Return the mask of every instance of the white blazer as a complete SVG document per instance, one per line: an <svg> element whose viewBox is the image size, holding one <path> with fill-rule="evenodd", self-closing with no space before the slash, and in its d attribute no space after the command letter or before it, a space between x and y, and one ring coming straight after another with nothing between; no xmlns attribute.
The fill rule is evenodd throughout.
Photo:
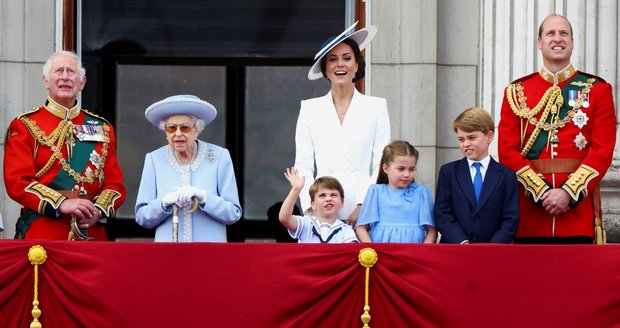
<svg viewBox="0 0 620 328"><path fill-rule="evenodd" d="M368 188L370 184L375 182L383 149L390 141L390 124L386 99L363 95L354 89L354 94L344 120L341 126L332 98L331 91L324 96L302 101L296 128L295 142L296 146L295 168L299 170L301 176L305 176L306 181L300 196L302 211L310 209L310 198L308 192L310 186L314 181L314 177L332 176L338 179L343 186L345 199L344 207L340 212L339 218L345 221L357 205L362 203Z"/></svg>

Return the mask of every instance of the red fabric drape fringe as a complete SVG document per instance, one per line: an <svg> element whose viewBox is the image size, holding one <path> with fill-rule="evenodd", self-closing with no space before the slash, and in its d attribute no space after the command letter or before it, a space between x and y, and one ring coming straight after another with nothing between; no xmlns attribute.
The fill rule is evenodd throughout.
<svg viewBox="0 0 620 328"><path fill-rule="evenodd" d="M37 241L7 241L0 241L0 327L28 327L32 320L33 268L27 257L30 246L40 244L45 248L48 257L45 263L39 266L39 301L42 314L39 320L45 328L56 327L360 327L364 303L364 268L358 262L359 249L370 246L377 251L379 259L370 272L370 327L620 327L620 245L596 246L462 245L374 244L322 245L298 244L195 244Z"/></svg>

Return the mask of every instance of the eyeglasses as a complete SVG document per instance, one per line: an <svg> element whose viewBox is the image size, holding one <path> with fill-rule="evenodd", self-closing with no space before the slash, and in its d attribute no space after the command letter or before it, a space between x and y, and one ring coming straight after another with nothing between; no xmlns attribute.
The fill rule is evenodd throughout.
<svg viewBox="0 0 620 328"><path fill-rule="evenodd" d="M167 125L165 128L166 132L171 133L175 133L177 130L178 129L183 133L188 133L196 126L180 125Z"/></svg>

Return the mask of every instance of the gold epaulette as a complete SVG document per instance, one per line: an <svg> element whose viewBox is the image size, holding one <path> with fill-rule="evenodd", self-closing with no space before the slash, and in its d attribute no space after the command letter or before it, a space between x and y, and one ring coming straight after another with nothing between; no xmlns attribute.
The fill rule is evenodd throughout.
<svg viewBox="0 0 620 328"><path fill-rule="evenodd" d="M82 108L82 112L83 111L89 115L90 115L97 118L102 120L104 122L109 125L111 125L105 118L98 115L94 113L89 111L89 110Z"/></svg>
<svg viewBox="0 0 620 328"><path fill-rule="evenodd" d="M38 213L43 215L45 211L46 204L50 204L54 209L58 209L61 202L67 198L59 192L45 185L38 182L33 182L25 188L25 191L29 192L38 196L40 200L38 208Z"/></svg>
<svg viewBox="0 0 620 328"><path fill-rule="evenodd" d="M580 71L579 72L579 73L589 77L594 78L599 81L602 82L607 83L607 81L601 77L593 74Z"/></svg>
<svg viewBox="0 0 620 328"><path fill-rule="evenodd" d="M586 165L582 164L575 172L571 173L566 181L562 187L562 188L568 192L571 197L575 202L579 201L580 195L583 191L583 196L586 197L588 193L587 188L588 183L599 174L596 170Z"/></svg>
<svg viewBox="0 0 620 328"><path fill-rule="evenodd" d="M525 81L533 77L538 75L538 72L534 72L532 73L527 75L519 78L515 80L514 80L510 83L513 84Z"/></svg>
<svg viewBox="0 0 620 328"><path fill-rule="evenodd" d="M121 194L117 191L109 189L106 189L101 192L101 194L95 198L95 206L99 208L107 217L113 217L115 213L114 207L114 203L117 199L121 197Z"/></svg>
<svg viewBox="0 0 620 328"><path fill-rule="evenodd" d="M550 188L542 177L535 172L530 166L526 166L516 172L518 181L522 183L526 190L531 193L534 202L537 202L544 193L546 191Z"/></svg>
<svg viewBox="0 0 620 328"><path fill-rule="evenodd" d="M34 107L33 109L27 112L21 114L15 117L15 118L19 119L24 116L34 113L38 112L41 108L42 107Z"/></svg>

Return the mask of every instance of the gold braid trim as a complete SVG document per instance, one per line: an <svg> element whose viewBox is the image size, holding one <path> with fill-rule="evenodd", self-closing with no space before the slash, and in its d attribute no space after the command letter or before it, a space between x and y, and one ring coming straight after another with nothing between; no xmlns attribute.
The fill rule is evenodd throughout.
<svg viewBox="0 0 620 328"><path fill-rule="evenodd" d="M91 116L95 117L99 119L103 122L106 123L102 125L109 125L110 123L105 118L94 113L86 109L82 108L81 110Z"/></svg>
<svg viewBox="0 0 620 328"><path fill-rule="evenodd" d="M57 158L64 171L74 178L77 183L93 183L94 179L98 177L103 170L108 152L109 142L109 135L110 127L107 123L102 125L106 137L103 142L102 155L95 159L95 163L91 160L95 165L95 170L87 173L83 176L79 173L73 170L62 154L62 147L68 137L72 138L74 133L73 129L73 125L70 121L62 120L54 131L48 136L37 126L36 122L26 117L20 117L20 119L25 125L38 143L50 147L54 152L42 169L35 174L35 178L39 178L49 170Z"/></svg>
<svg viewBox="0 0 620 328"><path fill-rule="evenodd" d="M530 166L526 166L516 172L518 181L522 183L526 190L531 193L534 202L537 202L544 193L546 191L550 188L546 183L541 176L536 173Z"/></svg>
<svg viewBox="0 0 620 328"><path fill-rule="evenodd" d="M38 182L34 182L26 187L25 191L34 194L39 197L40 201L38 210L39 214L44 214L45 206L46 203L49 203L54 209L58 209L61 202L67 198L57 191L45 185Z"/></svg>
<svg viewBox="0 0 620 328"><path fill-rule="evenodd" d="M117 191L109 189L105 189L100 195L96 197L95 204L107 217L113 217L115 211L113 205L116 200L121 197L121 194Z"/></svg>
<svg viewBox="0 0 620 328"><path fill-rule="evenodd" d="M535 128L530 135L525 145L522 144L522 149L521 154L525 157L535 142L539 134L541 129L550 130L551 126L547 127L544 125L550 112L556 116L563 104L564 100L559 87L555 84L547 90L541 99L532 110L526 104L527 97L524 94L524 87L519 83L513 83L508 86L506 92L507 99L510 107L515 114L522 119L526 119L528 124L530 123L535 124ZM526 125L525 129L522 126L521 137L522 143L525 136ZM543 108L544 108L539 121L534 116L538 114ZM518 101L519 106L515 105Z"/></svg>
<svg viewBox="0 0 620 328"><path fill-rule="evenodd" d="M37 126L36 122L27 117L23 116L19 118L25 125L37 143L50 147L56 147L60 150L62 145L65 141L70 131L70 125L66 120L61 121L53 132L48 136ZM35 174L35 178L38 178L44 175L52 166L58 156L62 157L62 154L58 154L54 152L45 165Z"/></svg>
<svg viewBox="0 0 620 328"><path fill-rule="evenodd" d="M530 109L526 104L527 97L524 94L524 87L519 83L510 84L506 91L507 100L513 112L519 117L527 120L526 127L521 129L522 155L525 157L533 145L542 129L551 133L565 126L574 116L577 111L582 107L584 100L588 98L592 86L597 80L593 78L589 78L586 83L583 83L583 88L579 97L572 108L568 110L567 114L563 119L559 119L559 111L564 103L564 99L558 86L554 85L548 89L534 109ZM535 127L524 146L523 143L527 124L533 124ZM540 112L544 105L544 110L539 120L534 117ZM547 124L547 118L550 112L552 116L551 122ZM518 101L519 106L515 105Z"/></svg>
<svg viewBox="0 0 620 328"><path fill-rule="evenodd" d="M524 93L524 88L520 82L511 84L507 88L507 99L512 110L518 117L522 118L529 119L537 115L544 107L549 107L549 99L555 99L555 98L559 92L561 95L561 90L556 84L548 89L534 109L530 109L526 104L527 98ZM518 101L519 106L515 105Z"/></svg>
<svg viewBox="0 0 620 328"><path fill-rule="evenodd" d="M566 190L574 201L577 202L579 199L579 195L583 192L585 198L588 195L587 188L588 183L599 174L595 169L586 165L582 164L575 172L571 173L566 181L562 187L562 189Z"/></svg>

